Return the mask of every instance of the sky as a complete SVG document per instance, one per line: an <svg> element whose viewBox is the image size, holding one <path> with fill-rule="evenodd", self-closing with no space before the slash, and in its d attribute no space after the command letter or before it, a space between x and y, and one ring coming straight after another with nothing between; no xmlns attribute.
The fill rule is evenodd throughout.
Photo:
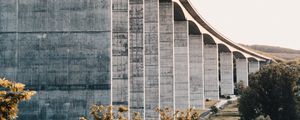
<svg viewBox="0 0 300 120"><path fill-rule="evenodd" d="M252 45L254 44L278 46L283 47L300 50L300 6L300 0L190 0L194 6L200 14L211 26L224 35L224 36L237 43Z"/></svg>

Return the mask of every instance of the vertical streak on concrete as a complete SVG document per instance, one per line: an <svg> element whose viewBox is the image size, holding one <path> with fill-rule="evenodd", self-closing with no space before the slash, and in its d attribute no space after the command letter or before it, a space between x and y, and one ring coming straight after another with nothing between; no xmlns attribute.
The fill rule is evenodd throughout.
<svg viewBox="0 0 300 120"><path fill-rule="evenodd" d="M233 56L232 52L220 52L220 74L221 80L220 84L221 90L221 95L229 95L234 94L234 89L233 72Z"/></svg>
<svg viewBox="0 0 300 120"><path fill-rule="evenodd" d="M159 42L160 46L159 50L160 52L160 106L164 108L165 107L175 108L174 107L174 96L173 85L174 80L173 65L173 36L174 32L173 27L174 22L173 17L174 16L173 11L173 2L170 0L169 1L165 0L160 0L159 7L159 23L160 35L159 33L160 38Z"/></svg>
<svg viewBox="0 0 300 120"><path fill-rule="evenodd" d="M127 106L128 104L128 0L112 0L112 31L112 104L115 105L122 105Z"/></svg>
<svg viewBox="0 0 300 120"><path fill-rule="evenodd" d="M260 68L259 62L257 61L249 61L249 74L257 72Z"/></svg>
<svg viewBox="0 0 300 120"><path fill-rule="evenodd" d="M158 4L159 0L145 0L145 9L144 7L145 13L145 38L144 42L145 46L145 94L145 119L150 120L157 120L159 117L157 113L155 112L155 108L159 107L159 69L158 56L159 58L158 49L158 37L159 39L158 32L158 16L159 8Z"/></svg>
<svg viewBox="0 0 300 120"><path fill-rule="evenodd" d="M248 60L246 59L236 59L236 71L237 83L239 83L239 81L243 81L244 85L247 86L248 86Z"/></svg>
<svg viewBox="0 0 300 120"><path fill-rule="evenodd" d="M217 45L213 44L205 44L204 47L204 84L205 99L208 99L219 100L219 82L218 59L218 50Z"/></svg>
<svg viewBox="0 0 300 120"><path fill-rule="evenodd" d="M143 117L144 115L144 45L143 41L144 37L144 20L143 22L144 1L142 0L130 0L129 3L129 13L130 45L130 75L130 115L132 119L133 117L134 112L139 112Z"/></svg>
<svg viewBox="0 0 300 120"><path fill-rule="evenodd" d="M202 35L189 35L189 64L190 78L189 76L190 82L190 106L202 109L205 107L204 102L204 76L203 71L204 73L203 66L203 44Z"/></svg>
<svg viewBox="0 0 300 120"><path fill-rule="evenodd" d="M178 109L184 109L189 108L189 89L188 62L188 22L186 21L175 21L174 24L174 43L175 71L175 108Z"/></svg>

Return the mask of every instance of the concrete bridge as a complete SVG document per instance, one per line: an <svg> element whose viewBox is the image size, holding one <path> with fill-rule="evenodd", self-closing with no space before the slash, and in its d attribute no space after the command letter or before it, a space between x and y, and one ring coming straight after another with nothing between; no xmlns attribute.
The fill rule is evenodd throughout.
<svg viewBox="0 0 300 120"><path fill-rule="evenodd" d="M21 105L19 119L26 120L41 119L46 120L76 119L80 116L89 114L89 108L91 104L120 105L129 106L130 118L134 112L140 112L145 119L158 119L158 114L153 111L158 107L169 107L175 109L185 109L191 107L203 109L205 105L205 99L219 100L219 95L229 95L234 94L234 84L239 81L243 81L246 86L248 85L248 74L258 71L263 64L271 63L271 59L267 57L246 49L223 36L210 26L197 12L188 0L0 0L0 75L12 80L27 84L29 89L37 90L38 94L30 101Z"/></svg>

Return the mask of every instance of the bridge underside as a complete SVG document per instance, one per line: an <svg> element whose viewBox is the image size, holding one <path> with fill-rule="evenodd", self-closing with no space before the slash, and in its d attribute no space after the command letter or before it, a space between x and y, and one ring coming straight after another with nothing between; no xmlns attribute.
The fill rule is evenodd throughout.
<svg viewBox="0 0 300 120"><path fill-rule="evenodd" d="M28 89L36 90L37 94L32 100L21 104L19 119L25 120L66 119L74 120L81 116L88 116L90 105L95 104L121 106L129 106L129 117L133 116L134 112L140 112L144 119L155 120L159 118L158 114L154 111L157 107L183 110L192 107L204 109L206 99L220 100L219 95L234 95L234 84L241 81L248 87L248 75L259 70L261 65L269 62L268 58L265 58L250 51L242 49L235 44L223 40L217 35L199 22L199 18L192 15L192 8L187 8L188 1L180 0L112 0L59 0L55 1L47 0L0 0L0 75L14 81L25 83Z"/></svg>

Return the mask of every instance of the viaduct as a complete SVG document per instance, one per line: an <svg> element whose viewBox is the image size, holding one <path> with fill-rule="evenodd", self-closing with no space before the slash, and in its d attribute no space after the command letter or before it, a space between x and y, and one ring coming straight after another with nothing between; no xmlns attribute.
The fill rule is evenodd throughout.
<svg viewBox="0 0 300 120"><path fill-rule="evenodd" d="M156 120L160 116L153 110L157 107L169 107L173 109L185 109L191 107L204 109L206 99L219 100L219 94L224 95L234 94L234 83L242 80L247 87L248 83L248 75L259 70L262 65L270 63L272 59L246 49L223 36L210 26L195 10L189 0L0 0L0 75L14 81L25 83L28 89L36 90L37 94L32 100L21 104L19 120L61 120L65 119L76 120L80 116L87 116L89 112L89 107L94 104L112 105L116 106L123 105L129 107L130 118L134 112L140 112L145 119Z"/></svg>

